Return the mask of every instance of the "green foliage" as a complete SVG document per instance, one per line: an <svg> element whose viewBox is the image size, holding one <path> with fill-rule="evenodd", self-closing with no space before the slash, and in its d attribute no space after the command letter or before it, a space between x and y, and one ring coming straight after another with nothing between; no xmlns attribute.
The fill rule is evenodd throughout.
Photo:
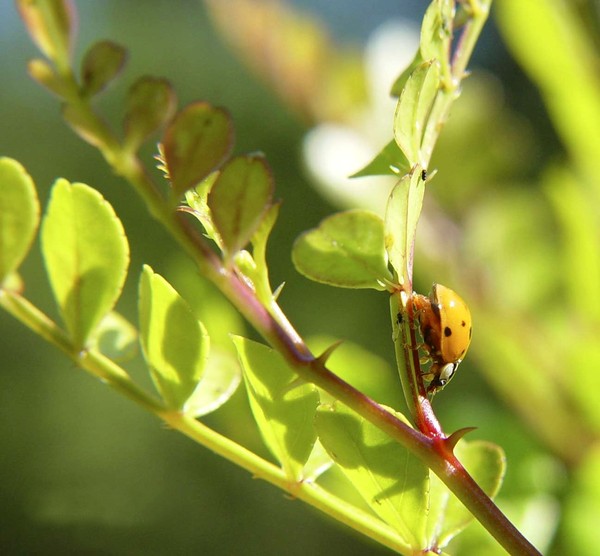
<svg viewBox="0 0 600 556"><path fill-rule="evenodd" d="M81 69L82 81L82 93L86 96L92 96L96 95L105 89L117 76L123 68L126 60L126 50L121 46L110 41L101 41L92 45L84 56Z"/></svg>
<svg viewBox="0 0 600 556"><path fill-rule="evenodd" d="M220 166L228 156L233 146L233 132L231 120L227 112L223 109L212 106L205 102L198 102L189 106L177 115L166 131L163 142L164 150L164 158L172 187L173 198L178 202L181 195L199 183Z"/></svg>
<svg viewBox="0 0 600 556"><path fill-rule="evenodd" d="M421 549L427 545L425 539L425 526L427 515L427 493L429 489L429 469L404 447L392 440L379 429L344 406L336 403L332 406L324 406L319 409L316 421L319 438L333 460L338 464L372 510L382 519L396 530L407 544L414 549Z"/></svg>
<svg viewBox="0 0 600 556"><path fill-rule="evenodd" d="M211 214L213 224L218 232L225 255L230 257L238 252L248 244L260 225L271 202L273 191L273 181L268 167L262 156L246 156L234 158L225 165L219 173L208 195L207 204Z"/></svg>
<svg viewBox="0 0 600 556"><path fill-rule="evenodd" d="M481 442L454 444L466 429L445 436L426 395L406 396L414 425L395 410L380 406L365 393L385 397L389 376L373 387L379 363L356 347L343 360L343 368L329 361L336 343L315 358L284 315L270 286L266 247L279 212L270 168L260 154L231 157L234 129L228 112L203 101L191 104L175 116L175 92L164 79L137 79L127 94L123 141L99 116L89 101L116 78L125 62L125 50L112 42L98 42L85 54L79 79L70 63L73 19L69 3L19 3L31 34L51 63L38 60L29 65L31 75L64 100L63 117L87 141L98 148L115 171L132 183L152 213L192 257L200 269L256 329L269 346L234 335L238 361L233 357L225 330L218 330L218 345L209 351L209 334L195 311L164 278L145 265L139 284L139 330L114 311L126 277L130 253L122 225L109 204L91 187L59 179L54 186L41 232L42 249L51 285L67 334L17 292L3 286L0 303L33 330L59 347L75 362L194 440L395 550L406 554L438 552L476 516L507 548L524 547L524 553L536 553L485 496L495 497L504 474L504 455L497 446ZM461 3L464 34L458 37L453 0L433 0L425 15L419 50L411 67L397 80L394 91L399 97L393 123L394 140L358 175L393 174L398 180L389 197L385 219L361 209L332 215L295 241L291 258L299 271L312 280L344 288L369 288L394 294L397 310L392 313L396 352L412 372L400 372L403 384L420 385L418 322L411 305L415 239L432 151L460 87L472 49L486 17L489 1ZM11 186L0 191L0 277L13 276L32 242L37 225L37 202L32 182L22 168L12 161L0 166L0 179ZM230 400L243 375L253 419L277 466L197 420ZM145 140L167 123L158 158L172 188L168 196L162 194L136 154ZM137 336L162 403L147 393L118 364L132 357ZM328 467L340 471L350 480L344 487L325 490ZM373 515L359 504L348 503L346 490L351 483ZM194 215L213 245L198 233L181 212ZM579 226L565 215L574 237L583 230L594 233L594 226ZM586 252L597 261L592 243L582 243L572 257ZM193 294L203 306L201 285ZM176 208L183 196L188 205ZM498 352L506 349L499 338Z"/></svg>
<svg viewBox="0 0 600 556"><path fill-rule="evenodd" d="M304 479L303 469L313 449L317 435L312 422L319 402L319 395L314 385L299 381L280 355L265 346L241 337L235 337L234 342L237 349L253 414L265 443L281 465L290 480L300 481Z"/></svg>
<svg viewBox="0 0 600 556"><path fill-rule="evenodd" d="M203 324L198 321L187 304L165 280L146 265L141 275L139 289L140 333L141 345L155 385L168 406L173 409L181 410L196 388L204 372L209 351L209 337Z"/></svg>
<svg viewBox="0 0 600 556"><path fill-rule="evenodd" d="M33 181L22 166L14 160L4 157L0 161L0 286L6 277L16 270L25 257L34 239L39 220L39 204Z"/></svg>
<svg viewBox="0 0 600 556"><path fill-rule="evenodd" d="M292 250L292 259L297 270L304 275L319 282L340 287L384 289L391 276L387 268L387 259L384 247L384 223L377 215L364 211L354 210L336 214L327 218L320 223L319 227L308 231L298 238Z"/></svg>
<svg viewBox="0 0 600 556"><path fill-rule="evenodd" d="M129 262L129 249L122 225L111 207L97 191L83 184L77 183L72 184L60 178L53 186L51 197L42 225L41 236L42 250L50 282L64 322L76 347L84 347L89 337L108 312L112 310L121 292L125 279Z"/></svg>

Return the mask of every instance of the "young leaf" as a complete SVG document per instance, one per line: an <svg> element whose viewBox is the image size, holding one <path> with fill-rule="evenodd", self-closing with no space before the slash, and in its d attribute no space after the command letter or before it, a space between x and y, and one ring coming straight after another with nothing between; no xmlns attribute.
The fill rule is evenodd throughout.
<svg viewBox="0 0 600 556"><path fill-rule="evenodd" d="M392 175L396 177L404 175L410 170L410 164L394 139L385 146L381 152L377 154L373 160L363 168L351 176L353 178L378 175Z"/></svg>
<svg viewBox="0 0 600 556"><path fill-rule="evenodd" d="M146 76L139 79L135 82L128 92L127 101L127 108L124 122L125 132L125 143L129 149L135 151L151 135L172 118L176 105L176 95L168 80Z"/></svg>
<svg viewBox="0 0 600 556"><path fill-rule="evenodd" d="M390 262L402 284L412 284L412 270L414 243L418 221L422 208L425 185L420 167L418 165L412 173L404 176L395 186L388 200L385 217L385 245Z"/></svg>
<svg viewBox="0 0 600 556"><path fill-rule="evenodd" d="M233 144L233 129L230 116L224 109L215 107L205 102L197 102L189 106L179 113L166 131L163 142L165 159L172 185L174 198L178 199L180 195L197 184L220 166L230 154Z"/></svg>
<svg viewBox="0 0 600 556"><path fill-rule="evenodd" d="M417 551L427 546L425 539L425 529L428 507L429 469L405 448L376 427L342 404L337 402L330 406L322 406L317 410L316 425L319 439L331 457L340 467L373 511L382 519L397 531L406 543Z"/></svg>
<svg viewBox="0 0 600 556"><path fill-rule="evenodd" d="M279 354L266 346L235 335L233 339L237 349L253 414L265 443L291 480L299 481L305 478L303 469L313 449L316 439L313 420L319 400L317 389L313 384L300 382Z"/></svg>
<svg viewBox="0 0 600 556"><path fill-rule="evenodd" d="M231 354L212 348L207 364L201 379L195 390L184 406L184 412L194 417L200 417L216 410L228 401L235 392L241 381L241 370L238 361Z"/></svg>
<svg viewBox="0 0 600 556"><path fill-rule="evenodd" d="M56 73L54 69L47 61L40 59L31 59L27 65L29 76L41 85L45 87L51 92L61 98L65 97L69 94L69 90L68 86L62 78Z"/></svg>
<svg viewBox="0 0 600 556"><path fill-rule="evenodd" d="M442 67L450 65L450 46L452 35L454 4L454 0L434 0L426 10L421 29L420 50L423 60L437 60Z"/></svg>
<svg viewBox="0 0 600 556"><path fill-rule="evenodd" d="M425 167L428 161L421 160L420 147L428 116L439 87L439 63L434 60L423 63L416 68L408 79L399 100L394 117L394 138L408 160L411 167L418 163Z"/></svg>
<svg viewBox="0 0 600 556"><path fill-rule="evenodd" d="M17 269L29 250L35 236L39 221L39 203L33 181L21 164L11 158L1 157L0 162L0 286L8 275Z"/></svg>
<svg viewBox="0 0 600 556"><path fill-rule="evenodd" d="M110 311L100 323L94 333L90 338L91 345L106 356L115 361L126 361L132 359L137 351L138 331L125 317L114 311Z"/></svg>
<svg viewBox="0 0 600 556"><path fill-rule="evenodd" d="M64 321L75 346L82 348L90 335L104 317L115 305L123 286L129 261L129 248L122 225L112 208L99 192L86 185L79 183L72 184L60 178L53 186L50 200L42 226L41 239L43 255L52 288Z"/></svg>
<svg viewBox="0 0 600 556"><path fill-rule="evenodd" d="M315 281L339 287L385 289L385 282L392 278L387 268L387 260L384 245L384 222L375 214L361 210L353 210L335 214L323 220L317 228L307 231L296 240L292 250L292 260L298 272Z"/></svg>
<svg viewBox="0 0 600 556"><path fill-rule="evenodd" d="M250 241L260 224L271 203L273 188L273 181L270 170L263 156L257 155L237 157L228 162L220 172L208 195L208 206L211 212L213 224L219 233L225 253L231 256L245 247Z"/></svg>
<svg viewBox="0 0 600 556"><path fill-rule="evenodd" d="M76 17L74 5L72 0L48 0L44 1L36 0L17 0L17 7L31 37L34 42L46 57L55 62L60 69L68 68L70 55L74 38Z"/></svg>
<svg viewBox="0 0 600 556"><path fill-rule="evenodd" d="M448 489L437 476L431 473L431 487L430 494L431 504L427 524L427 535L430 546L444 547L475 518ZM506 464L505 456L503 450L498 446L488 442L478 441L468 442L461 440L455 448L455 454L470 474L487 495L493 498L497 493L503 480Z"/></svg>
<svg viewBox="0 0 600 556"><path fill-rule="evenodd" d="M81 71L82 79L82 93L87 96L91 97L102 91L118 74L122 69L125 63L127 54L126 50L121 46L111 41L100 41L92 45L83 58Z"/></svg>
<svg viewBox="0 0 600 556"><path fill-rule="evenodd" d="M157 274L148 266L144 266L139 285L139 303L140 337L143 352L157 390L171 409L181 410L194 392L204 372L209 352L209 337L204 326L195 316L187 304L164 278Z"/></svg>

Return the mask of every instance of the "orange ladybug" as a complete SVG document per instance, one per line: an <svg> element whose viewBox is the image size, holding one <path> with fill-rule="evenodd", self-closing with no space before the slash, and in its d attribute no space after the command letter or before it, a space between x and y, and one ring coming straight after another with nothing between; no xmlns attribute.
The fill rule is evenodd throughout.
<svg viewBox="0 0 600 556"><path fill-rule="evenodd" d="M471 341L472 331L472 323L470 311L465 302L452 290L442 285L434 283L429 297L418 294L413 294L412 299L413 305L417 314L425 349L432 364L426 375L433 376L427 388L428 393L434 393L445 386L454 375L458 366L464 358Z"/></svg>

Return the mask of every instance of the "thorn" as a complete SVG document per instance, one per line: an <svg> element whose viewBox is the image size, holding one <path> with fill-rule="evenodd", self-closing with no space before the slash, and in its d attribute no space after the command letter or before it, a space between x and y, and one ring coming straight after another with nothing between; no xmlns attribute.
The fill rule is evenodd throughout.
<svg viewBox="0 0 600 556"><path fill-rule="evenodd" d="M330 357L333 353L343 342L343 340L338 340L326 349L321 355L316 358L317 361L324 366Z"/></svg>
<svg viewBox="0 0 600 556"><path fill-rule="evenodd" d="M276 302L285 285L285 282L282 282L275 290L272 295L273 298Z"/></svg>
<svg viewBox="0 0 600 556"><path fill-rule="evenodd" d="M446 438L445 443L448 448L453 452L455 447L459 440L463 438L466 434L473 431L477 429L477 427L466 427L453 432L450 436Z"/></svg>

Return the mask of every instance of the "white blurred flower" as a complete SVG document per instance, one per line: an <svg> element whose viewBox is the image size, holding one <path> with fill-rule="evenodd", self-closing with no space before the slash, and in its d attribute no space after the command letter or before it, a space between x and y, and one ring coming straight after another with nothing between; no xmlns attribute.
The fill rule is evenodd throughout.
<svg viewBox="0 0 600 556"><path fill-rule="evenodd" d="M376 176L350 179L349 177L370 162L392 137L392 124L396 101L389 93L396 78L410 64L419 45L419 31L412 23L402 20L395 20L384 23L373 32L364 50L364 62L370 103L360 112L350 116L348 124L322 123L311 130L305 138L303 150L305 162L320 192L334 204L347 208L358 207L368 209L383 215L390 190L397 181L391 176Z"/></svg>

